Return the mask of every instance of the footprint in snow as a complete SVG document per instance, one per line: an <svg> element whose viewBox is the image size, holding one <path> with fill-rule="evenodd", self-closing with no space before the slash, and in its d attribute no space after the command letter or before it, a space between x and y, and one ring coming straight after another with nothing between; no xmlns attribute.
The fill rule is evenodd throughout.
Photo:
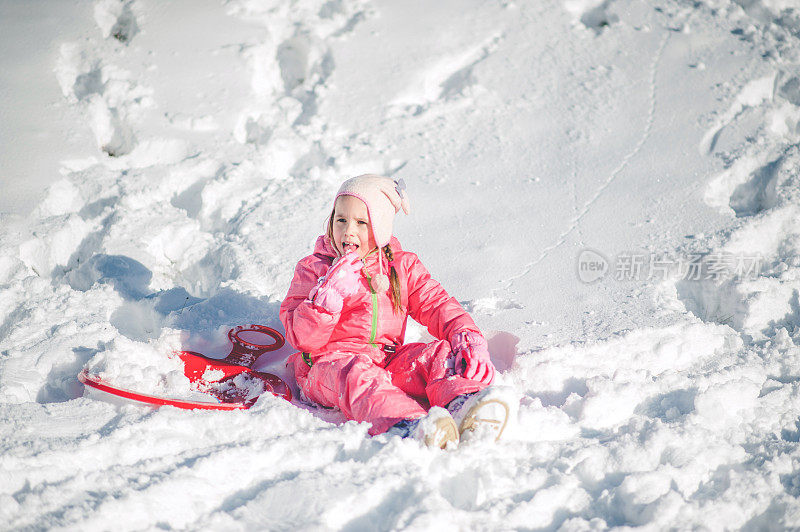
<svg viewBox="0 0 800 532"><path fill-rule="evenodd" d="M105 38L112 37L121 43L127 44L140 32L137 20L132 8L133 1L105 0L96 4L94 12L95 20L100 28Z"/></svg>
<svg viewBox="0 0 800 532"><path fill-rule="evenodd" d="M604 29L618 22L620 18L609 9L612 4L612 0L599 1L597 0L564 0L564 7L569 12L585 27L593 31L598 35L602 33Z"/></svg>

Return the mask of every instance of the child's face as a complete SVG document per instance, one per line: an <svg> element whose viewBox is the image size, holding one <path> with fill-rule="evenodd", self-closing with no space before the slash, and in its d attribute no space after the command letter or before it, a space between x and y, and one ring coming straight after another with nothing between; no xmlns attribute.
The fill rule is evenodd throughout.
<svg viewBox="0 0 800 532"><path fill-rule="evenodd" d="M360 258L364 258L369 252L376 248L376 243L374 238L366 204L361 200L353 196L346 195L337 197L334 205L333 226L333 236L334 244L339 252L343 255L352 250L356 251Z"/></svg>

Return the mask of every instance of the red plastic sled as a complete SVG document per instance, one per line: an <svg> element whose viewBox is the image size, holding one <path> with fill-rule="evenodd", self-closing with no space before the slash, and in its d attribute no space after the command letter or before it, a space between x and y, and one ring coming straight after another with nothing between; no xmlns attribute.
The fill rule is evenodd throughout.
<svg viewBox="0 0 800 532"><path fill-rule="evenodd" d="M231 352L224 360L214 359L196 352L184 351L176 353L184 364L184 373L189 379L196 391L203 392L220 402L207 402L177 399L153 396L118 387L105 381L97 375L90 374L86 367L78 375L79 380L85 385L116 396L156 406L168 405L184 409L229 410L248 409L255 403L261 394L267 392L290 401L292 397L291 391L284 381L275 375L250 369L248 366L254 362L257 357L265 352L277 350L284 345L284 337L275 330L259 325L245 325L230 330L229 337L233 344ZM270 344L255 343L261 334L269 336L275 341Z"/></svg>

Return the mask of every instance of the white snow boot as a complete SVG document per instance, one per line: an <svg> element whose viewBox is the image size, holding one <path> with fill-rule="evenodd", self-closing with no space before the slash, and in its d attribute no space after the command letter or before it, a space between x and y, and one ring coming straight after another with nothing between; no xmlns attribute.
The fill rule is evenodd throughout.
<svg viewBox="0 0 800 532"><path fill-rule="evenodd" d="M448 404L448 410L453 416L459 428L460 439L467 440L474 438L500 440L512 420L516 418L518 401L514 392L509 388L497 386L490 386L478 392L458 396Z"/></svg>
<svg viewBox="0 0 800 532"><path fill-rule="evenodd" d="M442 449L446 449L449 443L456 447L459 441L459 431L455 421L446 409L439 407L432 407L426 416L420 419L414 431L414 437L422 442L428 447L437 447Z"/></svg>
<svg viewBox="0 0 800 532"><path fill-rule="evenodd" d="M411 437L422 442L428 447L437 447L445 450L449 444L457 446L459 439L458 427L450 414L446 409L439 407L432 407L426 416L416 419L401 420L386 432L390 435L397 435L403 438Z"/></svg>

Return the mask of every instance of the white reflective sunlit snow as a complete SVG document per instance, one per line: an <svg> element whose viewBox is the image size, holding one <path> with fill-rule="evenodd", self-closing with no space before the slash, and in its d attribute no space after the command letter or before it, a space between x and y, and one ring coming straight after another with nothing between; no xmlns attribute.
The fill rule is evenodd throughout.
<svg viewBox="0 0 800 532"><path fill-rule="evenodd" d="M193 1L89 0L67 3L48 1L36 11L14 2L0 3L3 82L0 159L0 294L0 529L586 530L643 526L649 529L790 529L800 527L800 221L800 76L800 12L791 0L663 0L442 1L270 0ZM248 411L216 412L148 408L87 397L75 376L87 364L142 392L179 393L189 388L178 363L165 355L176 347L223 358L230 349L226 334L232 326L256 323L279 328L278 311L297 260L311 251L341 180L368 171L405 179L413 213L395 221L395 235L470 312L486 335L501 381L520 395L519 418L499 443L476 439L448 452L424 448L416 441L367 436L368 425L344 421L339 413L265 395ZM720 256L758 257L758 272L691 278L664 266L657 276L616 276L614 257L664 256L673 265L693 256L704 269ZM286 377L288 346L259 360L256 366ZM575 266L586 249L594 269L582 272ZM425 329L412 324L407 339L426 340Z"/></svg>

